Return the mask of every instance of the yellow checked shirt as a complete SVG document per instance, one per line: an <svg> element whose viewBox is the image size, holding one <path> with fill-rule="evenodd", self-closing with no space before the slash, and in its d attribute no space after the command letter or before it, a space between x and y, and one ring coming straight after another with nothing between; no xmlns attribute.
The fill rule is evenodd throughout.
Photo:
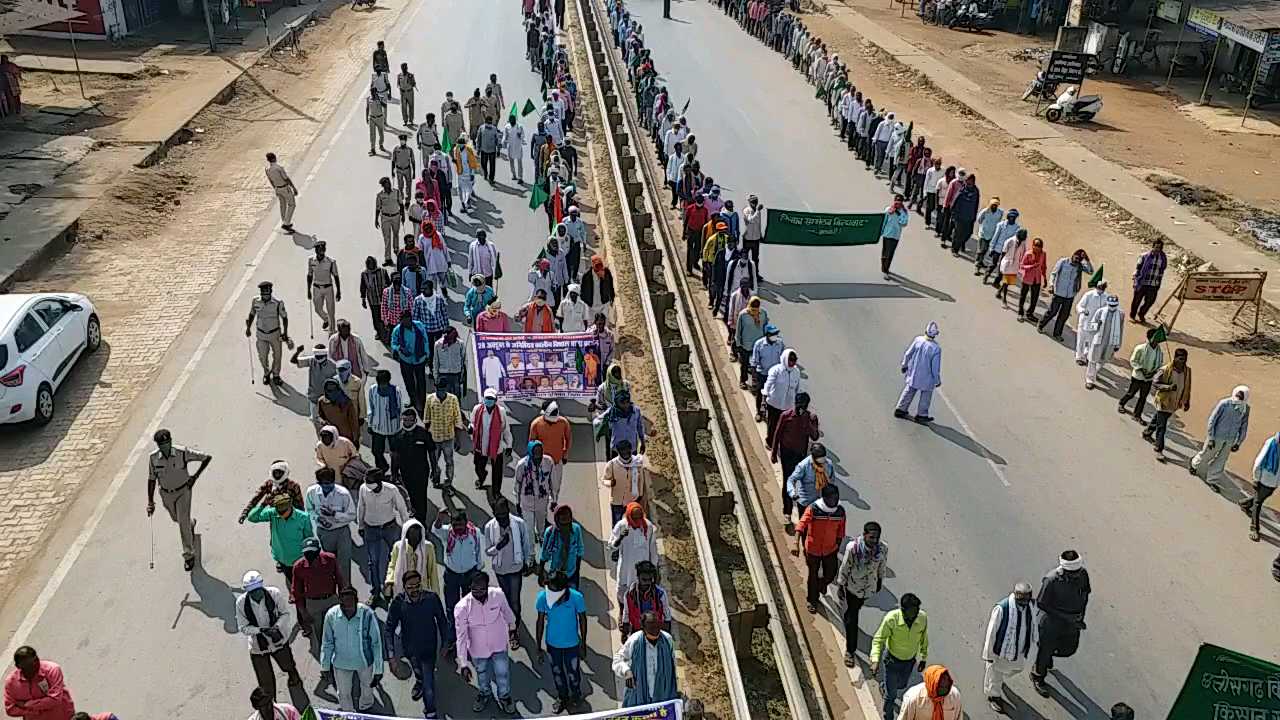
<svg viewBox="0 0 1280 720"><path fill-rule="evenodd" d="M444 400L439 400L434 393L427 395L425 405L425 416L432 439L436 442L446 442L454 439L456 430L461 423L461 418L459 402L456 396L451 393L446 394Z"/></svg>

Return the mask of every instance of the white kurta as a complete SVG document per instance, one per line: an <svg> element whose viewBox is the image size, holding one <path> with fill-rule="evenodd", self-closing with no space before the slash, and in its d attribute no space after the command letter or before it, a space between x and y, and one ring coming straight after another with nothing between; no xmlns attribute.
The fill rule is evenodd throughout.
<svg viewBox="0 0 1280 720"><path fill-rule="evenodd" d="M642 532L629 526L629 521L625 517L613 527L610 539L610 545L618 550L618 557L616 565L617 584L620 601L636 579L635 564L645 560L659 565L659 556L656 545L657 527L647 520L648 532Z"/></svg>
<svg viewBox="0 0 1280 720"><path fill-rule="evenodd" d="M1077 304L1077 325L1076 358L1079 362L1085 360L1094 335L1089 328L1090 322L1094 314L1106 305L1106 293L1096 288L1090 290L1083 295Z"/></svg>
<svg viewBox="0 0 1280 720"><path fill-rule="evenodd" d="M1091 318L1089 324L1090 331L1094 333L1089 348L1089 362L1104 363L1108 361L1122 344L1124 318L1119 307L1105 306L1095 312Z"/></svg>

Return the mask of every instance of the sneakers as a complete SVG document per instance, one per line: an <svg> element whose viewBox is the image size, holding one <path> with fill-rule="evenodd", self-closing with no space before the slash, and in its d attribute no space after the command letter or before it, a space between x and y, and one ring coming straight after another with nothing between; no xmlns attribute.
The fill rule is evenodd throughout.
<svg viewBox="0 0 1280 720"><path fill-rule="evenodd" d="M1032 680L1033 687L1038 694L1043 697L1050 697L1051 693L1049 688L1043 679L1033 677Z"/></svg>
<svg viewBox="0 0 1280 720"><path fill-rule="evenodd" d="M499 698L497 702L499 708L503 713L510 714L514 714L516 709L513 700L509 697L504 698Z"/></svg>
<svg viewBox="0 0 1280 720"><path fill-rule="evenodd" d="M490 700L490 696L486 694L478 694L473 704L472 709L473 713L480 713L486 708Z"/></svg>
<svg viewBox="0 0 1280 720"><path fill-rule="evenodd" d="M856 660L853 654L845 653L843 657L843 661L845 666L851 668L856 666Z"/></svg>
<svg viewBox="0 0 1280 720"><path fill-rule="evenodd" d="M898 419L904 419L908 417L908 413L904 410L895 408L893 412L893 416Z"/></svg>
<svg viewBox="0 0 1280 720"><path fill-rule="evenodd" d="M184 558L184 571L191 572L194 568L195 564L195 560L194 556Z"/></svg>
<svg viewBox="0 0 1280 720"><path fill-rule="evenodd" d="M272 383L272 376L269 372L264 374L262 382L264 386Z"/></svg>
<svg viewBox="0 0 1280 720"><path fill-rule="evenodd" d="M421 699L423 695L423 686L421 682L415 682L411 691L411 698L413 701L417 701Z"/></svg>
<svg viewBox="0 0 1280 720"><path fill-rule="evenodd" d="M930 416L917 415L913 417L913 421L919 424L926 425L934 421L934 417Z"/></svg>
<svg viewBox="0 0 1280 720"><path fill-rule="evenodd" d="M1258 529L1250 529L1249 534L1249 539L1254 542L1260 542L1260 534Z"/></svg>
<svg viewBox="0 0 1280 720"><path fill-rule="evenodd" d="M1003 699L999 697L987 697L988 705L992 711L998 714L1004 714L1006 713Z"/></svg>

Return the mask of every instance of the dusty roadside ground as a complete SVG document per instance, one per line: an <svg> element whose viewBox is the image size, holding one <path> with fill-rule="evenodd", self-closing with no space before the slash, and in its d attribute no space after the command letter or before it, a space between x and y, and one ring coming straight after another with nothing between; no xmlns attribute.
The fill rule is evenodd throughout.
<svg viewBox="0 0 1280 720"><path fill-rule="evenodd" d="M116 434L132 402L154 379L172 343L190 323L203 297L212 290L273 197L262 185L262 156L271 149L285 158L300 157L334 111L346 87L363 68L364 56L356 58L354 49L369 47L395 20L399 12L353 13L345 6L304 34L305 58L288 55L265 59L237 83L234 97L227 104L211 106L192 121L190 138L154 167L132 170L118 180L115 189L82 217L78 244L35 278L15 285L14 293L71 288L93 298L104 323L104 350L85 359L59 394L60 408L53 422L38 433L21 430L0 435L0 589L4 596L47 532L86 481ZM134 90L124 89L114 102L128 103ZM391 0L395 11L405 4Z"/></svg>
<svg viewBox="0 0 1280 720"><path fill-rule="evenodd" d="M623 366L625 378L632 384L633 398L647 420L647 462L651 471L650 516L662 530L660 544L663 557L662 580L676 608L674 635L677 644L679 681L683 694L703 702L707 718L727 719L734 717L705 594L702 569L689 526L688 512L662 407L663 403L640 302L637 270L633 265L607 149L600 140L603 130L594 97L595 90L577 19L576 0L569 2L566 33L572 49L585 134L592 146L589 187L596 189L595 207L583 211L594 212L597 247L614 273L617 292L616 353Z"/></svg>
<svg viewBox="0 0 1280 720"><path fill-rule="evenodd" d="M1203 120L1214 116L1211 110L1199 107L1164 87L1167 67L1137 76L1093 75L1086 80L1085 93L1103 95L1105 106L1097 122L1054 126L1068 138L1121 165L1167 195L1195 208L1200 215L1247 243L1258 243L1246 224L1256 226L1258 232L1273 241L1270 250L1280 252L1280 187L1268 180L1273 174L1280 135L1236 131L1239 121L1213 121L1213 128ZM826 0L843 2L976 82L1014 112L1030 114L1034 106L1019 99L1052 45L1052 39L1023 36L1001 31L977 34L923 24L909 6L903 16L901 4L872 0ZM1280 131L1280 111L1272 107L1250 112L1273 132ZM1193 77L1173 79L1185 93L1198 83Z"/></svg>
<svg viewBox="0 0 1280 720"><path fill-rule="evenodd" d="M914 71L899 64L845 24L821 12L803 13L804 22L850 65L851 81L878 106L897 112L899 119L914 123L914 137L925 136L936 157L977 174L985 203L991 196L1001 197L1003 209L1017 208L1031 235L1043 237L1051 262L1079 248L1087 249L1095 267L1105 265L1105 273L1126 308L1131 295L1131 277L1139 256L1148 249L1151 235L1144 225L1040 159L1000 129L971 113ZM1229 323L1236 306L1231 303L1188 303L1180 314L1168 348L1187 347L1196 373L1191 412L1177 414L1171 424L1171 434L1197 446L1203 437L1207 417L1216 402L1240 382L1251 386L1255 434L1227 465L1243 488L1243 479L1251 478L1252 460L1260 439L1278 429L1271 419L1280 416L1280 376L1276 350L1280 349L1280 320L1273 311L1264 314L1260 335L1251 337L1245 328ZM1125 346L1117 356L1117 373L1127 375L1127 359L1132 347L1144 339L1146 328L1130 323L1125 330ZM1174 248L1165 281L1165 295L1175 286L1186 253ZM999 314L1014 323L1017 315L994 300L977 311ZM878 211L889 199L887 185L884 196L857 199L855 204ZM825 114L825 106L815 99L812 106L795 108L795 112ZM1241 491L1228 489L1222 496L1238 500ZM1065 376L1062 383L1083 383L1082 377ZM1185 448L1169 454L1171 458L1194 452ZM1118 397L1124 388L1099 390ZM834 126L831 141L834 152L838 140ZM1198 261L1190 256L1184 261L1193 265ZM855 0L860 12L864 0ZM950 32L930 27L923 30ZM1164 316L1172 315L1173 303Z"/></svg>

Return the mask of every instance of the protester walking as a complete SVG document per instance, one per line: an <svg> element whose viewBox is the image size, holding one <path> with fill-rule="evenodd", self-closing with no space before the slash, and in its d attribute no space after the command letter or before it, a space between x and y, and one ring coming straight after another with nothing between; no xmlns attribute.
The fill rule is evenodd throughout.
<svg viewBox="0 0 1280 720"><path fill-rule="evenodd" d="M298 671L289 643L291 628L289 606L286 595L276 588L267 586L259 572L251 570L243 575L241 586L244 593L235 598L235 610L237 625L240 634L247 636L250 660L258 687L272 700L276 697L276 672L271 664L288 675L289 689L302 689L303 681Z"/></svg>
<svg viewBox="0 0 1280 720"><path fill-rule="evenodd" d="M436 667L442 640L448 637L449 625L440 597L431 588L424 588L421 572L409 568L402 577L403 592L395 596L388 611L385 629L386 639L394 638L399 630L399 643L388 643L389 656L393 659L402 655L411 667L415 679L410 693L413 700L422 699L424 718L431 720L437 717L436 693Z"/></svg>
<svg viewBox="0 0 1280 720"><path fill-rule="evenodd" d="M377 588L381 579L386 577L393 545L403 537L402 528L407 529L412 518L399 488L383 482L383 473L375 469L369 472L365 483L359 487L359 502L357 506L355 521L366 552L366 573L371 587ZM372 601L380 605L384 600L376 595Z"/></svg>
<svg viewBox="0 0 1280 720"><path fill-rule="evenodd" d="M892 280L891 267L902 232L909 222L910 215L904 205L904 197L898 193L894 198L893 203L886 209L880 233L882 245L881 256L881 271L885 280Z"/></svg>
<svg viewBox="0 0 1280 720"><path fill-rule="evenodd" d="M1223 473L1230 454L1237 451L1246 439L1248 431L1250 408L1248 401L1250 392L1248 386L1238 385L1228 397L1218 401L1207 422L1206 435L1202 448L1192 457L1188 467L1190 473L1198 477L1218 492L1217 480Z"/></svg>
<svg viewBox="0 0 1280 720"><path fill-rule="evenodd" d="M347 585L347 577L333 553L323 551L319 539L312 537L303 542L303 556L294 563L290 587L290 599L297 609L301 633L311 640L312 651L318 658L323 628L323 621L327 611L338 603L338 592Z"/></svg>
<svg viewBox="0 0 1280 720"><path fill-rule="evenodd" d="M899 607L887 613L873 636L869 660L869 671L875 677L883 659L885 668L881 686L884 701L883 720L895 720L894 710L898 694L907 688L912 671L924 672L928 651L928 625L927 614L922 611L920 598L911 593L904 593L899 600Z"/></svg>
<svg viewBox="0 0 1280 720"><path fill-rule="evenodd" d="M1133 280L1134 293L1129 313L1129 320L1145 324L1147 313L1157 298L1167 264L1167 258L1164 252L1164 242L1158 239L1153 242L1151 249L1140 257L1136 265Z"/></svg>
<svg viewBox="0 0 1280 720"><path fill-rule="evenodd" d="M954 685L951 675L945 667L940 665L932 665L923 669L923 682L908 689L904 695L899 720L960 720L965 716L959 691Z"/></svg>
<svg viewBox="0 0 1280 720"><path fill-rule="evenodd" d="M1136 396L1137 400L1133 412L1133 417L1142 425L1147 425L1147 421L1143 419L1147 397L1156 376L1164 364L1164 357L1159 345L1163 340L1163 331L1152 327L1146 332L1147 342L1135 346L1130 358L1131 375L1129 387L1120 399L1117 410L1120 414L1127 414L1127 403Z"/></svg>
<svg viewBox="0 0 1280 720"><path fill-rule="evenodd" d="M908 416L912 401L918 393L920 398L913 421L922 424L932 422L934 418L929 415L933 391L942 385L941 372L941 363L942 351L936 339L939 333L939 328L936 322L930 322L922 336L917 336L905 352L901 364L901 371L904 376L904 386L893 414L895 418L904 419Z"/></svg>
<svg viewBox="0 0 1280 720"><path fill-rule="evenodd" d="M1153 443L1158 460L1164 461L1163 454L1169 419L1178 411L1189 411L1190 407L1192 374L1188 362L1188 351L1184 348L1179 348L1174 351L1172 362L1160 370L1153 381L1155 414L1152 420L1143 432L1143 439Z"/></svg>
<svg viewBox="0 0 1280 720"><path fill-rule="evenodd" d="M338 567L342 573L349 573L353 550L350 525L357 517L356 505L348 489L337 483L337 476L332 468L322 467L315 470L315 484L308 488L305 494L305 510L314 522L315 537L321 548L335 556ZM304 540L304 556L306 551Z"/></svg>
<svg viewBox="0 0 1280 720"><path fill-rule="evenodd" d="M674 642L656 615L650 612L641 615L641 628L632 633L614 655L612 665L615 675L622 679L625 685L622 707L637 707L672 700L679 696L675 665Z"/></svg>
<svg viewBox="0 0 1280 720"><path fill-rule="evenodd" d="M587 615L585 599L578 590L569 586L568 578L562 573L556 573L549 578L545 588L538 593L536 600L537 621L536 634L537 661L540 666L549 657L557 698L552 705L552 713L572 712L582 701L580 662L587 652Z"/></svg>
<svg viewBox="0 0 1280 720"><path fill-rule="evenodd" d="M359 603L357 589L345 586L339 593L339 604L325 614L320 663L322 678L331 684L336 683L341 710L349 712L358 710L363 713L372 709L383 674L384 659L383 634L379 620L370 606Z"/></svg>
<svg viewBox="0 0 1280 720"><path fill-rule="evenodd" d="M1021 673L1027 666L1029 661L1036 656L1039 639L1032 599L1032 588L1028 583L1020 582L1015 585L1012 593L995 604L990 614L981 656L985 664L983 687L990 709L999 714L1005 714L1009 711L1003 698L1003 686L1008 679Z"/></svg>
<svg viewBox="0 0 1280 720"><path fill-rule="evenodd" d="M1037 599L1039 642L1031 675L1032 684L1038 694L1047 698L1051 693L1045 681L1048 671L1054 667L1054 658L1071 657L1077 651L1081 633L1085 628L1085 615L1091 589L1089 575L1078 552L1066 549L1061 555L1057 566L1044 576Z"/></svg>
<svg viewBox="0 0 1280 720"><path fill-rule="evenodd" d="M1064 327L1073 306L1075 298L1081 287L1084 274L1093 272L1087 253L1082 249L1078 249L1069 257L1064 257L1058 260L1050 277L1050 284L1052 288L1051 304L1038 324L1038 331L1043 332L1050 322L1055 320L1051 336L1056 340L1061 341Z"/></svg>
<svg viewBox="0 0 1280 720"><path fill-rule="evenodd" d="M510 633L516 626L516 620L502 589L489 587L486 573L479 572L471 575L469 581L470 592L458 602L453 611L459 672L465 682L471 682L474 673L478 692L471 709L475 713L481 713L496 696L498 708L509 715L516 711L511 696L511 679L508 646Z"/></svg>
<svg viewBox="0 0 1280 720"><path fill-rule="evenodd" d="M836 576L838 565L840 547L845 537L846 513L839 500L839 488L823 469L818 475L819 480L826 478L827 482L817 488L820 496L806 507L796 528L795 544L791 551L793 556L799 556L802 544L808 571L806 600L808 613L817 614L819 599ZM819 463L810 466L818 471L823 465Z"/></svg>
<svg viewBox="0 0 1280 720"><path fill-rule="evenodd" d="M1105 306L1096 311L1089 321L1088 330L1091 336L1091 342L1088 353L1085 377L1085 389L1093 389L1096 383L1098 373L1103 365L1107 363L1120 348L1123 341L1124 320L1120 310L1118 297L1108 294Z"/></svg>
<svg viewBox="0 0 1280 720"><path fill-rule="evenodd" d="M485 554L488 558L493 572L516 618L517 627L512 630L510 640L513 651L519 647L518 633L522 620L522 589L523 577L534 572L536 565L536 556L533 535L524 519L511 513L511 503L504 497L498 497L493 504L493 517L483 527Z"/></svg>
<svg viewBox="0 0 1280 720"><path fill-rule="evenodd" d="M1075 359L1077 366L1085 366L1087 362L1087 356L1095 333L1090 328L1091 319L1096 312L1106 306L1107 290L1108 284L1106 280L1101 279L1084 294L1076 306L1077 317Z"/></svg>

